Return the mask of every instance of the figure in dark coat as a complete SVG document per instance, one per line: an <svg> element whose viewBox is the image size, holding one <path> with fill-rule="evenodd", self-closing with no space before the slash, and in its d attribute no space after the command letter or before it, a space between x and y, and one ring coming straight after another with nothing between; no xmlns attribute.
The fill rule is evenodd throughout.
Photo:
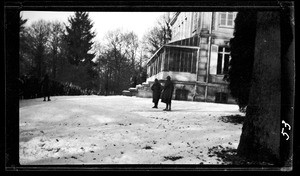
<svg viewBox="0 0 300 176"><path fill-rule="evenodd" d="M169 76L167 76L167 80L166 80L164 88L163 87L162 99L161 101L165 103L166 103L166 109L165 107L164 111L171 111L171 102L174 89L174 86L171 80L171 77Z"/></svg>
<svg viewBox="0 0 300 176"><path fill-rule="evenodd" d="M46 96L48 99L48 101L52 101L50 99L50 87L49 78L47 74L44 76L44 78L41 83L42 87L42 89L44 100L42 101L46 101Z"/></svg>
<svg viewBox="0 0 300 176"><path fill-rule="evenodd" d="M161 85L158 80L159 79L155 79L155 81L151 88L151 89L153 92L153 100L154 106L151 108L157 108L161 93Z"/></svg>

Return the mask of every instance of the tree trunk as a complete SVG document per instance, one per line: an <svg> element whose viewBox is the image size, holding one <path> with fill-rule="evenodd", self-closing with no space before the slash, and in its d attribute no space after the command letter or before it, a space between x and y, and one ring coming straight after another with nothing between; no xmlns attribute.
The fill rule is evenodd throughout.
<svg viewBox="0 0 300 176"><path fill-rule="evenodd" d="M257 17L257 27L255 45L254 66L252 76L252 86L250 91L249 102L246 113L246 116L238 148L238 154L252 159L272 162L276 163L280 158L280 136L281 128L280 130L281 120L281 55L280 20L280 16L279 12L258 12Z"/></svg>
<svg viewBox="0 0 300 176"><path fill-rule="evenodd" d="M54 48L53 53L52 58L53 56L52 60L53 58L52 63L52 67L53 79L56 79L57 65L57 57L56 59L57 55L57 50L55 49Z"/></svg>
<svg viewBox="0 0 300 176"><path fill-rule="evenodd" d="M42 56L38 55L40 56L37 56L37 60L36 58L37 62L37 78L41 78L42 76Z"/></svg>

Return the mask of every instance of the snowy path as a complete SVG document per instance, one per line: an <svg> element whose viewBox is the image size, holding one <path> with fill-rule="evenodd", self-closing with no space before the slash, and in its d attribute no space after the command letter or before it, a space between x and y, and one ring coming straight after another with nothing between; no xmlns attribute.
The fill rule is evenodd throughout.
<svg viewBox="0 0 300 176"><path fill-rule="evenodd" d="M43 103L42 98L29 100L20 100L20 164L142 164L225 164L220 158L209 154L209 147L218 146L233 148L237 148L241 132L242 124L225 123L220 120L221 116L226 116L240 114L237 105L232 105L198 102L172 101L172 112L166 112L161 110L166 106L162 103L159 104L159 109L152 109L152 99L120 96L61 96L57 97L52 97L52 101Z"/></svg>

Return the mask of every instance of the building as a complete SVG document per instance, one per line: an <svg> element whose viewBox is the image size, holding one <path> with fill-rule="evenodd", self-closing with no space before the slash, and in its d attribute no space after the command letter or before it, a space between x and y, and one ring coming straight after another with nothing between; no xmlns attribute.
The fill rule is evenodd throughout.
<svg viewBox="0 0 300 176"><path fill-rule="evenodd" d="M156 78L163 83L168 75L171 77L175 87L173 99L180 100L200 101L224 103L235 103L235 101L230 95L228 87L228 83L223 80L224 76L228 71L230 56L230 51L229 44L230 40L233 36L234 28L234 20L237 12L177 12L172 14L171 28L172 30L172 40L167 44L162 47L151 57L147 63L147 71L148 77L146 82L142 85L137 87L137 91L136 95L140 97L151 97L152 93L150 88Z"/></svg>

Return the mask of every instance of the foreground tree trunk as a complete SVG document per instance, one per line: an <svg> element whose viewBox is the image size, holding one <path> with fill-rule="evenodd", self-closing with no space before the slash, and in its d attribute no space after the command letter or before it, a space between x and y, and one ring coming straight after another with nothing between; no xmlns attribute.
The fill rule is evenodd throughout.
<svg viewBox="0 0 300 176"><path fill-rule="evenodd" d="M252 85L249 97L249 103L247 107L246 116L238 149L238 154L252 159L275 162L279 161L280 157L281 107L281 51L280 16L280 12L257 12L257 27L255 45L254 64L252 76Z"/></svg>

